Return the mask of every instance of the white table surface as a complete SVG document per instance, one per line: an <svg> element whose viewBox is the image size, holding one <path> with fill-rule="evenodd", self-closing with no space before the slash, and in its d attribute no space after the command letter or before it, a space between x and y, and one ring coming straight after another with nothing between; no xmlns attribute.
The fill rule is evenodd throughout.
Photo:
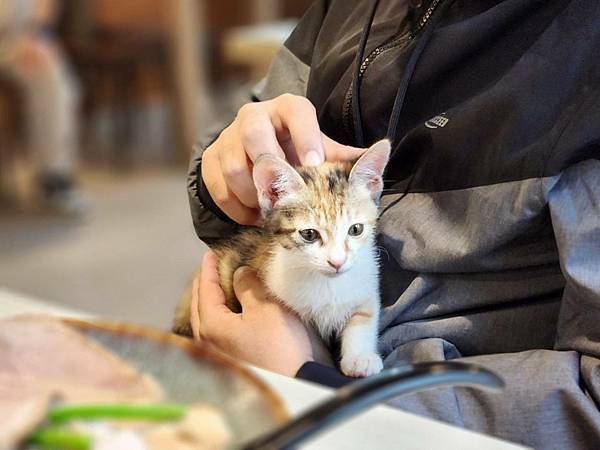
<svg viewBox="0 0 600 450"><path fill-rule="evenodd" d="M400 448L405 450L455 449L466 450L513 450L525 448L501 440L448 425L386 406L377 406L322 435L302 448L313 450L364 450L393 449ZM252 368L281 398L293 416L331 395L332 390L324 387L300 380L289 378L257 368ZM26 313L45 313L53 315L86 318L92 318L90 314L43 301L5 288L0 287L0 317Z"/></svg>

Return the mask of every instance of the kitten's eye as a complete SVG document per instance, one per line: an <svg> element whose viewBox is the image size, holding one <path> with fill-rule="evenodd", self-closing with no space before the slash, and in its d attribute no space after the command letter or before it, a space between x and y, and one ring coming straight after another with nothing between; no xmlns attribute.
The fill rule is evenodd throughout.
<svg viewBox="0 0 600 450"><path fill-rule="evenodd" d="M304 229L299 231L300 236L301 235L302 239L308 243L312 243L316 241L320 236L318 232L314 229Z"/></svg>
<svg viewBox="0 0 600 450"><path fill-rule="evenodd" d="M364 229L364 225L359 223L355 223L357 224L354 224L349 228L348 233L351 236L358 236L362 234Z"/></svg>

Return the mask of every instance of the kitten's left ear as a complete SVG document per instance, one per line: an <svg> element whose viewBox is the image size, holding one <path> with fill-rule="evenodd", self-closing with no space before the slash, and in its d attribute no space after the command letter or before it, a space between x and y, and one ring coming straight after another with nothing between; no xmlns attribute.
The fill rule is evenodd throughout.
<svg viewBox="0 0 600 450"><path fill-rule="evenodd" d="M383 173L390 156L391 146L389 140L383 139L372 145L357 161L354 165L350 173L349 180L351 184L365 185L370 192L373 199L378 199L381 194L383 187Z"/></svg>

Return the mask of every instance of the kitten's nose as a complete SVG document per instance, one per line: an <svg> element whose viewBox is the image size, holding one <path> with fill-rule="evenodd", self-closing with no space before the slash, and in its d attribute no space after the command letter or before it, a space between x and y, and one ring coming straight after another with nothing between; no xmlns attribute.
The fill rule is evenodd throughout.
<svg viewBox="0 0 600 450"><path fill-rule="evenodd" d="M346 258L342 259L328 260L328 264L336 270L336 272L339 272L340 268L342 267L346 260Z"/></svg>

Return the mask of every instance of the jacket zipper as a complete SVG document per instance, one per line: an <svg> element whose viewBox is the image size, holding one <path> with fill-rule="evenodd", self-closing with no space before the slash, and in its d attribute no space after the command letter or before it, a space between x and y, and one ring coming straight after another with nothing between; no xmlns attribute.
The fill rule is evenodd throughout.
<svg viewBox="0 0 600 450"><path fill-rule="evenodd" d="M417 37L417 36L425 26L437 8L444 0L433 0L430 5L422 16L414 30L407 32L395 37L376 48L364 59L359 69L359 84L369 66L380 56L385 52L409 42ZM344 98L342 117L342 124L347 136L354 137L352 106L352 100L353 82L352 80Z"/></svg>

